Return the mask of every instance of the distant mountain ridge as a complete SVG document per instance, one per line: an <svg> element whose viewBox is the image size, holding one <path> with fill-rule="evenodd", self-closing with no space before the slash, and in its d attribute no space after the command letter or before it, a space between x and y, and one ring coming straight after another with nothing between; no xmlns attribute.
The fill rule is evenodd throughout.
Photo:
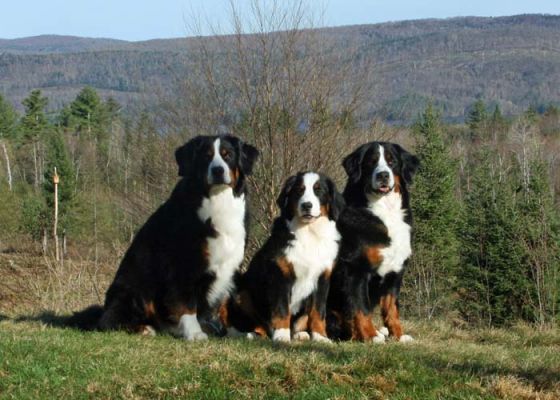
<svg viewBox="0 0 560 400"><path fill-rule="evenodd" d="M370 114L398 121L409 121L426 102L432 101L442 108L447 118L460 118L476 98L499 104L506 113L517 113L529 106L560 101L560 16L531 14L506 17L464 17L445 19L430 19L327 28L320 29L341 53L348 46L358 47L360 57L371 61L374 67L374 90L369 101ZM154 105L156 100L150 89L157 86L159 93L172 94L174 77L188 73L190 38L161 39L133 42L119 40L46 35L12 40L0 39L0 92L17 104L33 88L40 88L51 97L52 106L57 107L69 101L82 86L89 85L95 87L104 95L112 95L125 105Z"/></svg>

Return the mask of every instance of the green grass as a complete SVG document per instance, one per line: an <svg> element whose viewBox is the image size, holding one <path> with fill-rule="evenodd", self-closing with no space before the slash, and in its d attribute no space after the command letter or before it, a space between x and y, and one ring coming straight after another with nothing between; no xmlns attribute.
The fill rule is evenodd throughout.
<svg viewBox="0 0 560 400"><path fill-rule="evenodd" d="M396 399L490 399L495 398L560 399L560 333L556 330L541 332L522 327L506 330L461 331L442 324L407 324L417 341L411 344L388 343L381 345L350 343L323 345L308 343L277 345L267 340L215 339L201 343L188 343L169 336L143 337L119 333L86 333L47 326L40 322L5 318L0 323L0 398L36 399L41 398L235 398L273 398L318 399L332 398L365 399L385 398Z"/></svg>

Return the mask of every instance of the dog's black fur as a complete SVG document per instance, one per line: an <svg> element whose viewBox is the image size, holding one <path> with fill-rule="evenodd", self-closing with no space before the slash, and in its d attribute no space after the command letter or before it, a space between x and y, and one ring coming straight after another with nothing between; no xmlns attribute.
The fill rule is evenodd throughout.
<svg viewBox="0 0 560 400"><path fill-rule="evenodd" d="M397 272L390 272L380 277L378 270L383 259L379 252L392 244L389 229L381 219L370 210L371 198L380 198L395 191L399 192L404 223L412 227L412 216L410 208L408 188L419 165L419 159L396 144L384 142L372 142L363 145L345 158L343 164L348 176L348 181L343 193L347 206L338 221L338 228L342 236L338 261L333 270L328 301L328 329L329 337L341 339L369 340L379 335L372 323L372 311L380 303L384 322L390 333L398 338L402 337L402 330L398 317L398 297L403 276L408 260L404 260L404 266ZM386 193L376 192L372 186L373 175L379 163L381 145L390 162L389 166L395 178L395 187Z"/></svg>
<svg viewBox="0 0 560 400"><path fill-rule="evenodd" d="M235 197L244 196L246 189L245 177L251 173L258 154L257 149L230 135L216 136L198 136L177 149L175 154L181 178L169 198L148 220L136 235L122 261L114 279L107 292L103 309L92 307L76 315L68 324L86 329L93 328L103 330L123 329L132 332L143 332L148 325L156 330L176 326L181 315L194 312L202 320L214 314L217 305L207 303L207 293L216 276L208 270L207 240L221 234L215 230L211 218L202 221L197 213L204 199L209 197L212 184L208 183L209 167L213 153L213 143L220 138L220 151L231 171L232 179L230 186ZM245 226L247 226L247 213L245 213Z"/></svg>
<svg viewBox="0 0 560 400"><path fill-rule="evenodd" d="M267 335L274 338L274 331L280 328L290 329L294 333L306 331L313 336L318 334L326 337L325 319L326 315L326 301L332 264L316 278L315 289L301 304L299 310L290 309L292 290L298 279L291 261L286 255L288 250L298 241L290 224L298 219L298 203L303 194L303 178L306 173L301 172L287 180L276 203L281 211L281 215L274 221L270 237L255 255L246 272L237 278L237 294L231 298L228 309L227 324L242 332L252 332L258 335ZM319 178L313 190L321 209L320 216L331 221L336 221L344 206L344 201L331 179L318 173ZM336 256L338 248L338 232L336 243L326 238L318 243L327 246L336 246L332 262ZM336 232L335 224L331 223L332 229Z"/></svg>

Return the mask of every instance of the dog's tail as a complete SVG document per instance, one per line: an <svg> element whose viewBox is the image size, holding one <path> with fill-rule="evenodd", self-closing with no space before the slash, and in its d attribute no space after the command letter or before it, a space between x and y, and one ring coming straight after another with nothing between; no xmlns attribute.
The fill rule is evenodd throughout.
<svg viewBox="0 0 560 400"><path fill-rule="evenodd" d="M76 312L66 320L66 326L73 328L78 329L85 331L92 331L98 329L98 324L100 320L104 310L102 306L98 305L93 305L88 307L81 311Z"/></svg>

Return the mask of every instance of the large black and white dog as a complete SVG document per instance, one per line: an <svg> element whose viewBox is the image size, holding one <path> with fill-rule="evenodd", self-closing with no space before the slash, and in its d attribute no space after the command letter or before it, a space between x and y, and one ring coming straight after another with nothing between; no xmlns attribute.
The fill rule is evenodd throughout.
<svg viewBox="0 0 560 400"><path fill-rule="evenodd" d="M253 258L246 272L238 278L237 294L230 299L226 324L233 327L238 331L270 336L275 341L289 341L293 338L300 340L311 339L317 341L328 341L326 330L326 302L331 271L338 253L340 236L336 227L336 221L344 205L343 199L330 179L323 175L313 172L303 172L289 178L286 182L277 201L281 214L273 223L271 236Z"/></svg>
<svg viewBox="0 0 560 400"><path fill-rule="evenodd" d="M399 318L398 297L404 271L411 253L411 233L412 217L410 208L408 187L419 165L419 160L399 145L385 142L372 142L361 146L343 160L343 165L349 178L343 194L347 207L339 218L338 227L342 237L339 259L333 271L328 302L328 335L340 339L384 341L388 333L402 341L412 340L410 336L404 335ZM386 329L375 330L372 319L374 309L379 304Z"/></svg>
<svg viewBox="0 0 560 400"><path fill-rule="evenodd" d="M95 328L103 330L123 329L131 332L150 333L163 329L169 330L188 340L196 340L208 338L199 321L209 319L227 297L233 285L233 278L243 259L246 240L247 208L245 196L246 176L251 173L259 152L252 146L231 135L216 136L197 136L176 150L175 154L181 179L166 202L153 214L139 231L125 255L113 281L107 292L102 314Z"/></svg>

